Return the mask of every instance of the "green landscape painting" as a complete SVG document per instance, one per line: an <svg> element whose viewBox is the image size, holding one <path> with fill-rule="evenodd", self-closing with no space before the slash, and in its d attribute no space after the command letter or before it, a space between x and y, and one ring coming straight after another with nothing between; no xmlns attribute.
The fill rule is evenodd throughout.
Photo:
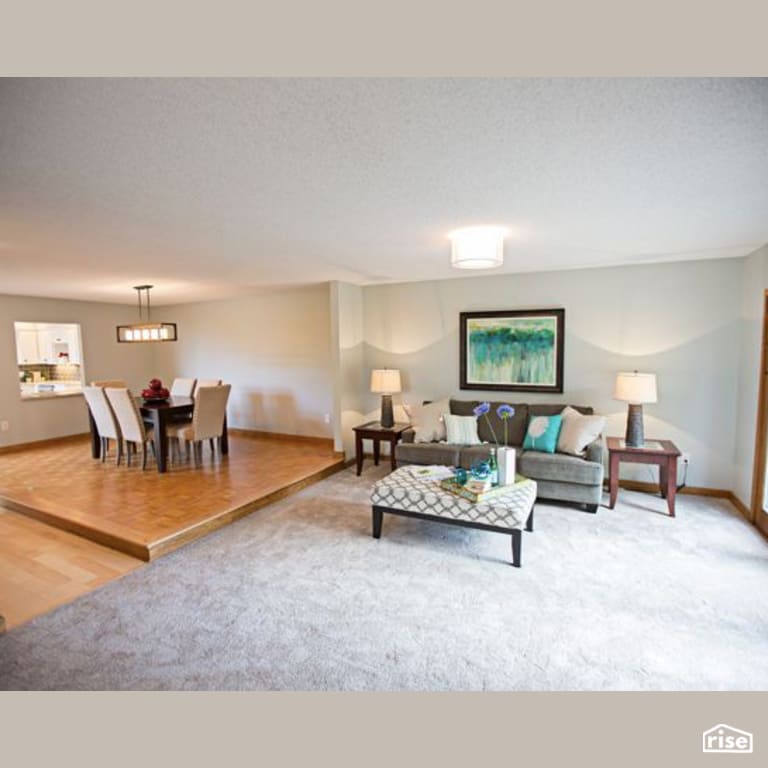
<svg viewBox="0 0 768 768"><path fill-rule="evenodd" d="M465 342L462 352L463 386L467 388L501 388L554 391L561 387L562 345L562 319L561 310L546 314L534 312L530 314L510 312L505 316L501 313L488 313L502 315L488 317L467 315L462 323Z"/></svg>

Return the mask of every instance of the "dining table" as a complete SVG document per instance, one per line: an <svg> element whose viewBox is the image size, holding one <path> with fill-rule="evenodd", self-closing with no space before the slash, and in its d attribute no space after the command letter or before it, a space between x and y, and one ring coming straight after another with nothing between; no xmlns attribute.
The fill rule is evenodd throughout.
<svg viewBox="0 0 768 768"><path fill-rule="evenodd" d="M194 397L172 396L164 400L153 401L136 398L137 405L144 421L152 425L157 469L159 473L167 472L168 462L168 442L167 425L181 417L187 416L191 417L194 409ZM89 411L89 416L92 457L97 459L101 457L101 441L96 425ZM228 452L227 420L225 416L220 442L221 452L224 456Z"/></svg>

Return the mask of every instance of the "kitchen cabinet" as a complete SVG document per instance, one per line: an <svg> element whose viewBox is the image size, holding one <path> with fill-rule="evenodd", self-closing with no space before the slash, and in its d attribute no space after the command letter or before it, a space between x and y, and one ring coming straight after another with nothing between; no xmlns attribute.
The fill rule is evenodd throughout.
<svg viewBox="0 0 768 768"><path fill-rule="evenodd" d="M64 361L59 357L59 353L66 353L69 358L68 362L80 364L81 360L78 329L74 326L58 326L51 324L46 327L30 328L17 328L16 332L17 348L17 364L53 364Z"/></svg>
<svg viewBox="0 0 768 768"><path fill-rule="evenodd" d="M39 362L38 338L38 334L36 330L19 330L16 335L17 339L17 361L19 365L35 363Z"/></svg>

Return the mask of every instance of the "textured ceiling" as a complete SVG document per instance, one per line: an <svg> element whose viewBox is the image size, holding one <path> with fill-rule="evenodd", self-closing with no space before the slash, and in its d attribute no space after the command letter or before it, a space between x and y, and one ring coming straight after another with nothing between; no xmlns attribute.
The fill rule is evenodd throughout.
<svg viewBox="0 0 768 768"><path fill-rule="evenodd" d="M448 231L461 226L488 223L506 225L513 233L506 243L503 273L744 255L768 242L768 79L25 79L0 81L0 292L135 303L134 285L154 282L153 303L175 303L232 295L265 286L333 280L367 283L467 276L449 267Z"/></svg>

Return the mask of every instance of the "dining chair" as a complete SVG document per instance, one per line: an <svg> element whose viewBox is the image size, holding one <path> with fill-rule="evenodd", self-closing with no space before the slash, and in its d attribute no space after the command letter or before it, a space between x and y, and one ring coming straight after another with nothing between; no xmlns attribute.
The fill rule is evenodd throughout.
<svg viewBox="0 0 768 768"><path fill-rule="evenodd" d="M170 394L173 396L178 396L191 397L195 388L196 382L197 380L193 378L175 378L170 389Z"/></svg>
<svg viewBox="0 0 768 768"><path fill-rule="evenodd" d="M131 446L141 445L142 451L142 469L146 469L147 442L155 453L152 428L147 429L134 399L130 392L127 388L105 388L105 393L117 420L123 439L126 443L127 465L131 466Z"/></svg>
<svg viewBox="0 0 768 768"><path fill-rule="evenodd" d="M127 384L124 380L116 379L111 380L106 380L92 381L91 384L92 387L111 388L127 388Z"/></svg>
<svg viewBox="0 0 768 768"><path fill-rule="evenodd" d="M214 450L214 439L220 440L223 433L227 402L232 385L205 386L197 388L191 426L172 424L168 426L168 436L186 444L192 443L196 467L202 462L202 444L204 440L209 440L212 451Z"/></svg>
<svg viewBox="0 0 768 768"><path fill-rule="evenodd" d="M120 428L103 388L96 386L86 386L82 390L100 438L101 446L101 458L104 463L109 447L109 440L113 439L116 443L116 464L120 464L122 453L122 438Z"/></svg>
<svg viewBox="0 0 768 768"><path fill-rule="evenodd" d="M202 387L209 387L218 386L222 385L222 379L197 379L195 387L193 391L193 396L197 396L197 390Z"/></svg>

